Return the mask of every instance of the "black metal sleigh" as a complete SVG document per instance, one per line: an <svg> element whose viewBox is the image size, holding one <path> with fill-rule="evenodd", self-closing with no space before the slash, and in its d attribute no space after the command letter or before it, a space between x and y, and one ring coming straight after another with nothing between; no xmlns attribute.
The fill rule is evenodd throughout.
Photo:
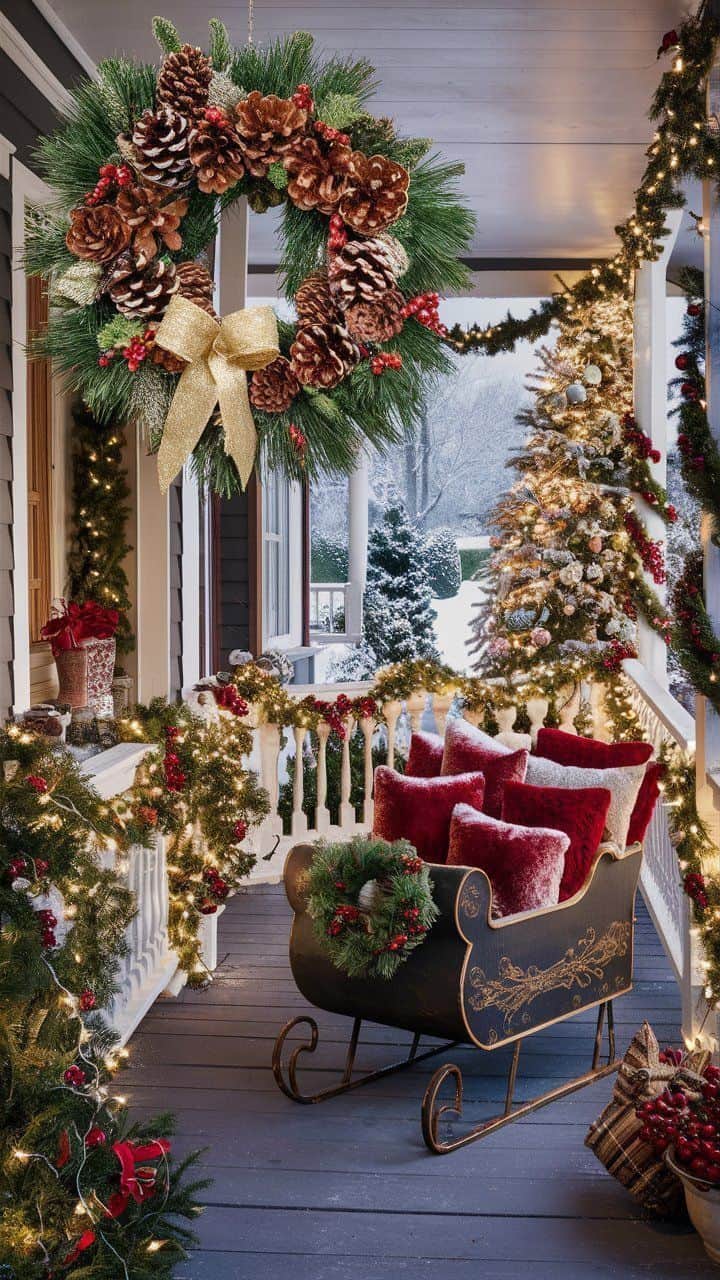
<svg viewBox="0 0 720 1280"><path fill-rule="evenodd" d="M449 1061L437 1069L429 1083L421 1106L422 1133L431 1152L450 1152L617 1069L612 1000L630 990L632 983L634 905L642 854L641 845L630 846L621 856L613 846L602 846L583 890L558 906L500 919L491 918L491 884L483 871L432 865L430 873L440 916L424 944L415 950L390 981L351 979L332 965L315 934L304 894L304 880L313 855L312 845L302 844L291 849L285 866L285 887L294 915L290 940L290 963L299 990L315 1007L354 1018L344 1070L338 1083L312 1095L301 1092L297 1077L303 1056L314 1051L318 1042L318 1024L309 1016L296 1017L281 1030L273 1050L273 1070L277 1084L288 1097L299 1103L316 1103L369 1083L465 1043L489 1053L513 1043L503 1112L455 1138L442 1139L438 1128L444 1112L462 1112L463 1080L459 1067ZM591 1068L584 1074L517 1106L512 1105L523 1038L594 1006L598 1013ZM353 1070L363 1020L409 1031L414 1036L407 1058L364 1074ZM301 1025L309 1027L310 1039L283 1052L288 1034ZM446 1081L455 1087L452 1102L443 1104L440 1095ZM603 1029L607 1021L608 1059L601 1062ZM442 1042L420 1050L422 1036L441 1038Z"/></svg>

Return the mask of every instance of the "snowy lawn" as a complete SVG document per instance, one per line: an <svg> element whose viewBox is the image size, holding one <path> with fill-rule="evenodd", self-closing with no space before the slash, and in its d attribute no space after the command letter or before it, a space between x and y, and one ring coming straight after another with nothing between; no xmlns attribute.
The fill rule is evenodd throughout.
<svg viewBox="0 0 720 1280"><path fill-rule="evenodd" d="M471 673L471 655L468 654L466 646L470 636L470 624L475 612L475 608L482 598L483 589L480 583L472 581L463 581L457 596L443 600L434 599L431 604L437 615L435 630L441 661L449 665L457 671Z"/></svg>

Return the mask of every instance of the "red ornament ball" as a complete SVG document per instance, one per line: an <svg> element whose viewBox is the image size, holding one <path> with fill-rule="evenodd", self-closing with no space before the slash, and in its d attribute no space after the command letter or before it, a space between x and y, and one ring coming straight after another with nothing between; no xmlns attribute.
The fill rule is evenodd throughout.
<svg viewBox="0 0 720 1280"><path fill-rule="evenodd" d="M687 309L687 314L692 317L696 318L702 314L702 308L701 304L697 303L690 303Z"/></svg>
<svg viewBox="0 0 720 1280"><path fill-rule="evenodd" d="M86 1074L81 1068L74 1064L64 1072L64 1079L66 1083L74 1087L81 1087L85 1082L86 1078Z"/></svg>
<svg viewBox="0 0 720 1280"><path fill-rule="evenodd" d="M107 1135L102 1129L97 1126L93 1126L88 1132L85 1137L85 1146L90 1149L98 1147L105 1144L107 1140Z"/></svg>
<svg viewBox="0 0 720 1280"><path fill-rule="evenodd" d="M79 1000L80 1007L82 1011L87 1012L95 1008L97 1003L95 995L91 989L84 989L81 993Z"/></svg>

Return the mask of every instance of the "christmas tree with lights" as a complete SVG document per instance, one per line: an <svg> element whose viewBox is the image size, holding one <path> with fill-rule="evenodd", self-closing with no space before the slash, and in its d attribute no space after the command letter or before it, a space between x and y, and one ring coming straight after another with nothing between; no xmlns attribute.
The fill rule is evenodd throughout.
<svg viewBox="0 0 720 1280"><path fill-rule="evenodd" d="M632 303L623 297L573 308L562 322L555 348L540 348L538 371L531 380L536 402L520 418L528 430L527 440L510 463L518 478L494 511L491 570L493 589L474 621L471 649L476 655L476 669L486 675L529 675L549 690L572 675L616 671L622 659L636 655L639 617L667 637L668 615L653 587L665 581L662 547L648 537L637 498L672 522L676 513L648 467L660 457L632 415Z"/></svg>

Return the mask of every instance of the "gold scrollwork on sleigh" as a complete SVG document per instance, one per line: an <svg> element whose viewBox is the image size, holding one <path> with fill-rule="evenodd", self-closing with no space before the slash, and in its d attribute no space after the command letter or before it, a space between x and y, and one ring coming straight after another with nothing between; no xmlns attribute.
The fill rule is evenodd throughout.
<svg viewBox="0 0 720 1280"><path fill-rule="evenodd" d="M503 956L499 962L497 978L489 978L478 965L470 970L468 977L472 992L468 999L469 1006L476 1014L492 1007L498 1008L504 1016L504 1029L506 1033L511 1029L514 1019L520 1015L520 1022L526 1025L529 1020L528 1006L539 997L557 989L587 988L594 981L602 982L607 966L614 960L627 954L631 941L631 924L626 921L614 921L598 939L594 928L590 927L574 946L568 948L560 960L543 970L534 964L525 969L518 966L507 956ZM582 1002L577 994L572 1002L578 1007ZM621 977L616 985L624 985Z"/></svg>

